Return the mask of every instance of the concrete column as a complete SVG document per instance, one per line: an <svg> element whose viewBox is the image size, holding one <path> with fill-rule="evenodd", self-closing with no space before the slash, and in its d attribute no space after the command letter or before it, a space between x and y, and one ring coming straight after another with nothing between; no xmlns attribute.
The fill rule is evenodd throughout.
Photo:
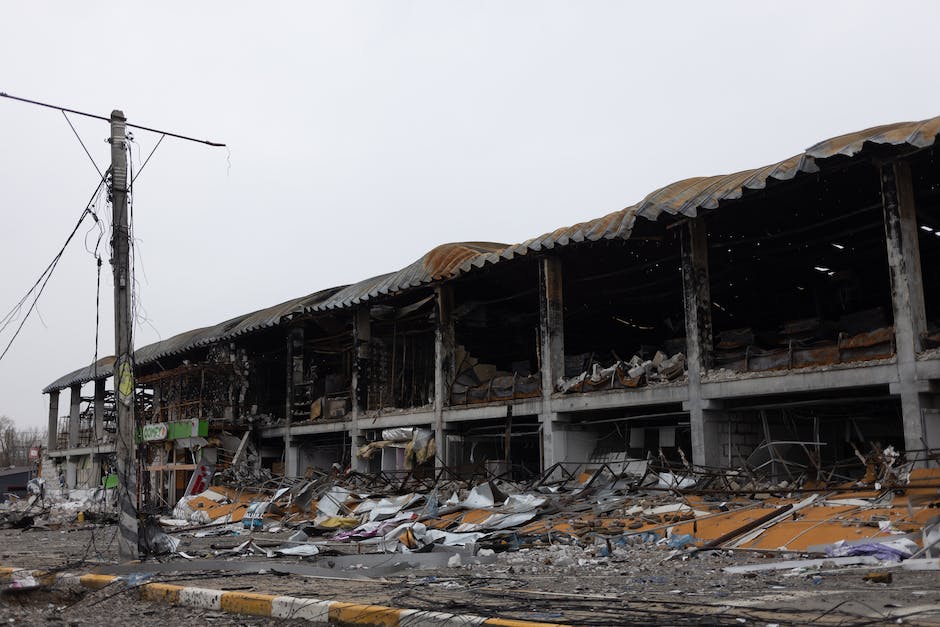
<svg viewBox="0 0 940 627"><path fill-rule="evenodd" d="M371 329L369 311L368 307L362 307L354 311L352 328L353 342L353 357L351 387L351 417L349 430L350 440L350 460L351 468L359 472L366 472L368 468L368 460L362 459L357 456L358 448L364 443L360 423L360 419L364 412L365 408L361 400L362 390L360 390L361 376L363 365L362 361L368 357L369 345L371 338Z"/></svg>
<svg viewBox="0 0 940 627"><path fill-rule="evenodd" d="M287 467L289 463L290 433L292 418L293 388L293 342L290 329L288 330L285 345L285 379L284 424L283 444L284 450L284 469L286 474Z"/></svg>
<svg viewBox="0 0 940 627"><path fill-rule="evenodd" d="M443 416L444 408L449 405L451 391L455 376L454 356L455 352L455 332L452 314L454 302L453 289L450 285L439 285L435 291L435 299L437 315L435 329L435 373L433 406L434 416L435 440L437 448L436 467L448 465Z"/></svg>
<svg viewBox="0 0 940 627"><path fill-rule="evenodd" d="M68 456L66 459L66 488L73 489L77 487L77 474L78 456Z"/></svg>
<svg viewBox="0 0 940 627"><path fill-rule="evenodd" d="M702 216L687 221L680 229L683 297L685 320L688 388L689 400L685 405L690 414L693 464L709 466L721 466L723 462L720 452L720 416L715 408L704 401L701 394L701 375L711 367L713 348L710 289L706 225Z"/></svg>
<svg viewBox="0 0 940 627"><path fill-rule="evenodd" d="M58 427L58 419L60 391L55 390L48 393L49 399L48 428L47 439L47 451L55 451L57 447Z"/></svg>
<svg viewBox="0 0 940 627"><path fill-rule="evenodd" d="M689 411L692 431L693 464L698 465L719 468L732 466L732 461L723 453L725 441L722 440L721 429L722 424L729 421L729 416L722 402L708 399L703 399L696 393L697 402L693 403L690 389L690 400L682 403L682 410Z"/></svg>
<svg viewBox="0 0 940 627"><path fill-rule="evenodd" d="M940 446L940 442L927 443L924 420L925 399L922 395L916 372L916 354L922 350L922 342L926 327L926 318L919 249L917 220L909 165L905 162L882 164L880 169L884 220L894 322L898 377L897 390L901 398L902 418L906 449L911 451Z"/></svg>
<svg viewBox="0 0 940 627"><path fill-rule="evenodd" d="M564 337L563 279L561 259L554 257L543 257L539 262L539 315L540 363L542 406L539 416L542 436L542 457L543 471L555 464L566 460L565 434L561 430L559 417L552 409L552 396L558 379L564 375L565 356Z"/></svg>
<svg viewBox="0 0 940 627"><path fill-rule="evenodd" d="M285 476L298 477L302 476L306 469L302 467L302 453L299 437L293 437L287 451L285 465Z"/></svg>
<svg viewBox="0 0 940 627"><path fill-rule="evenodd" d="M71 385L70 392L70 407L68 437L68 448L76 448L79 442L80 420L81 386L80 384Z"/></svg>
<svg viewBox="0 0 940 627"><path fill-rule="evenodd" d="M291 328L288 333L287 342L287 395L285 412L284 453L284 476L295 476L297 469L296 447L292 442L291 427L293 420L295 393L298 385L303 382L304 370L304 328L300 326Z"/></svg>
<svg viewBox="0 0 940 627"><path fill-rule="evenodd" d="M99 444L103 442L104 438L104 426L103 422L104 414L104 404L106 389L105 390L106 379L100 379L95 381L94 390L94 432L95 442Z"/></svg>

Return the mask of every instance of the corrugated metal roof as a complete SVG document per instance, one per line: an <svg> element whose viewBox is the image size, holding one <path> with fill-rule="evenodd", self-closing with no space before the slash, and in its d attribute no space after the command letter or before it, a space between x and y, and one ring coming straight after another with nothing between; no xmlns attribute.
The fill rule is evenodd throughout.
<svg viewBox="0 0 940 627"><path fill-rule="evenodd" d="M183 353L193 349L232 339L250 332L276 326L285 317L296 311L299 305L307 299L325 298L336 292L338 288L332 288L307 296L293 299L277 305L251 313L242 315L212 326L187 331L157 342L135 349L135 359L139 366L147 365L165 357ZM113 376L114 356L99 359L97 370L94 365L87 366L63 376L43 389L44 393L93 380L96 373L98 378Z"/></svg>
<svg viewBox="0 0 940 627"><path fill-rule="evenodd" d="M831 158L838 155L852 157L862 151L865 143L881 145L904 146L915 148L924 148L933 145L940 131L940 116L916 122L903 122L879 126L835 137L818 143L806 150L807 156L817 159Z"/></svg>
<svg viewBox="0 0 940 627"><path fill-rule="evenodd" d="M83 383L99 378L103 378L110 377L113 373L113 366L115 359L112 355L99 359L97 362L64 375L44 388L42 393L45 393L69 387L74 384Z"/></svg>
<svg viewBox="0 0 940 627"><path fill-rule="evenodd" d="M739 199L746 189L752 190L763 189L771 179L779 181L791 180L800 174L814 173L820 170L819 162L836 156L853 157L863 151L866 143L879 145L906 146L914 148L922 148L933 145L940 130L940 116L923 121L898 123L876 127L832 138L816 144L800 154L768 166L726 175L688 179L671 184L653 192L635 206L638 214L653 221L663 213L674 215L680 214L692 217L696 216L699 209L716 209L721 201Z"/></svg>
<svg viewBox="0 0 940 627"><path fill-rule="evenodd" d="M483 242L456 243L439 246L402 270L367 279L352 285L327 289L209 327L186 332L136 350L137 364L145 365L161 358L276 325L285 317L302 312L322 312L354 306L376 298L395 294L420 286L457 277L474 269L538 252L585 242L629 238L637 215L654 221L663 213L693 217L702 209L715 209L722 202L741 198L745 190L764 189L770 181L784 181L820 171L820 162L835 157L855 157L869 144L924 148L934 144L940 131L940 116L928 120L890 124L835 137L816 144L804 152L774 164L731 174L687 179L670 184L649 194L639 203L593 220L558 229L518 244L511 245ZM46 392L91 380L93 367L89 366L64 376L45 388ZM104 365L99 361L98 377L111 375L111 364Z"/></svg>
<svg viewBox="0 0 940 627"><path fill-rule="evenodd" d="M377 297L393 294L412 288L438 281L452 278L460 274L464 265L484 256L496 254L507 249L507 245L487 242L464 242L438 246L415 262L399 271L368 279L341 289L337 293L326 299L305 302L299 311L307 312L324 311L349 307Z"/></svg>
<svg viewBox="0 0 940 627"><path fill-rule="evenodd" d="M755 190L764 189L771 178L780 181L792 179L801 173L812 173L820 171L815 161L804 154L801 154L771 165L726 175L693 178L673 183L651 193L635 206L638 215L651 220L656 220L663 213L674 215L680 214L695 217L700 209L715 209L721 201L740 199L746 189Z"/></svg>

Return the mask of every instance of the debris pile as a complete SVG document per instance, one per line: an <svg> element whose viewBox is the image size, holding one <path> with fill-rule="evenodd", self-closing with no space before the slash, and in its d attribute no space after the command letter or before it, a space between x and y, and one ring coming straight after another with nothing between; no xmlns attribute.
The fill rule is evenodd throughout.
<svg viewBox="0 0 940 627"><path fill-rule="evenodd" d="M117 521L117 504L114 490L101 487L96 489L49 489L47 484L40 477L30 480L28 487L29 494L27 498L17 499L0 504L0 527L13 528L39 528L56 529L76 523L112 523Z"/></svg>
<svg viewBox="0 0 940 627"><path fill-rule="evenodd" d="M897 465L891 450L878 456L886 461L859 481L828 484L801 478L795 483L762 481L741 471L662 468L650 461L641 474L615 471L605 464L598 468L555 468L531 483L511 482L492 476L462 482L441 471L436 478L396 480L350 472L256 487L214 486L200 494L181 498L171 517L159 520L168 533L200 537L233 535L250 537L214 556L300 556L433 553L444 552L455 567L474 557L566 545L577 553L553 558L556 565L577 564L585 558L610 556L620 548L643 546L662 550L660 561L714 555L774 556L788 558L780 562L763 561L758 564L731 564L728 573L785 567L832 565L880 565L937 569L937 559L928 560L940 550L940 519L934 511L940 502L940 470ZM273 544L257 539L267 532L291 534ZM404 434L387 434L389 442L404 443ZM414 430L409 445L419 436Z"/></svg>
<svg viewBox="0 0 940 627"><path fill-rule="evenodd" d="M495 365L481 362L467 352L463 346L457 345L455 353L456 372L454 382L451 388L450 405L462 405L502 400L509 400L538 397L541 393L541 381L537 373L530 372L530 366L527 361L514 364L512 372L501 370Z"/></svg>
<svg viewBox="0 0 940 627"><path fill-rule="evenodd" d="M777 370L839 364L890 358L894 355L894 330L885 311L881 307L846 315L834 322L816 318L809 318L787 322L772 330L761 331L748 327L722 331L716 335L715 350L715 362L718 367L737 372Z"/></svg>
<svg viewBox="0 0 940 627"><path fill-rule="evenodd" d="M647 385L675 381L684 375L686 358L682 351L669 357L663 351L656 351L652 359L644 359L637 355L626 361L616 359L607 365L595 360L592 354L584 361L585 367L578 375L569 378L561 377L557 384L557 390L566 393L642 387Z"/></svg>

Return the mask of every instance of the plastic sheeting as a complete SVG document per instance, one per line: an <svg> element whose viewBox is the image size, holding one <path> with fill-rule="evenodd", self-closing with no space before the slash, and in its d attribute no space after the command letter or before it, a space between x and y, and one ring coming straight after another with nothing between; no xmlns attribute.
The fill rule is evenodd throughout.
<svg viewBox="0 0 940 627"><path fill-rule="evenodd" d="M883 561L900 561L912 556L920 547L911 540L903 538L873 542L868 542L850 545L842 541L835 544L826 551L829 556L836 557L871 556Z"/></svg>

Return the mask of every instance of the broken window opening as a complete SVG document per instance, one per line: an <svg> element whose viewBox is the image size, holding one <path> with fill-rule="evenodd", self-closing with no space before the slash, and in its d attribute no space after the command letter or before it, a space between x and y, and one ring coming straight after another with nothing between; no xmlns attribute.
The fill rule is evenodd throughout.
<svg viewBox="0 0 940 627"><path fill-rule="evenodd" d="M318 473L326 473L345 468L349 465L350 444L345 434L319 434L313 437L306 437L300 440L298 462L301 473L305 476L312 476Z"/></svg>
<svg viewBox="0 0 940 627"><path fill-rule="evenodd" d="M319 421L348 419L351 411L351 393L353 350L352 332L338 316L320 316L301 323L302 334L298 335L296 351L291 377L291 398L292 424L301 425Z"/></svg>
<svg viewBox="0 0 940 627"><path fill-rule="evenodd" d="M495 476L515 480L529 480L540 475L542 454L541 445L541 430L537 416L513 416L500 419L474 421L457 425L445 438L448 448L448 459L452 461L453 471L460 477L483 476Z"/></svg>
<svg viewBox="0 0 940 627"><path fill-rule="evenodd" d="M136 382L136 410L138 418L143 424L203 420L224 425L243 425L249 422L271 424L283 413L285 395L284 386L285 354L280 329L245 336L236 341L218 343L205 348L191 350L178 357L166 357L140 367Z"/></svg>
<svg viewBox="0 0 940 627"><path fill-rule="evenodd" d="M935 147L931 149L920 153L910 159L912 181L915 192L915 204L919 228L918 235L922 281L926 313L926 334L923 344L923 349L934 354L940 353L940 292L940 160Z"/></svg>
<svg viewBox="0 0 940 627"><path fill-rule="evenodd" d="M570 414L570 421L552 435L565 439L568 461L583 463L587 469L595 469L605 465L617 472L643 472L648 461L657 459L660 464L683 466L691 462L691 432L688 413L676 405L664 405L625 410L599 410Z"/></svg>
<svg viewBox="0 0 940 627"><path fill-rule="evenodd" d="M891 299L879 177L869 164L859 164L822 177L816 184L744 200L707 215L710 280L715 351L713 368L739 372L779 370L883 359L895 355Z"/></svg>
<svg viewBox="0 0 940 627"><path fill-rule="evenodd" d="M360 351L359 366L360 370L359 391L361 405L369 412L426 407L432 403L434 386L435 342L434 309L433 299L424 294L420 297L392 299L369 307L369 338L364 341L364 351Z"/></svg>
<svg viewBox="0 0 940 627"><path fill-rule="evenodd" d="M895 398L875 392L850 398L764 399L758 404L728 408L719 429L722 455L731 467L742 467L745 475L739 483L749 480L777 483L784 487L809 481L830 484L856 480L866 473L866 460L873 455L879 457L887 450L902 451L904 447L899 401Z"/></svg>
<svg viewBox="0 0 940 627"><path fill-rule="evenodd" d="M488 273L454 283L454 323L455 341L453 381L444 383L450 390L448 404L455 406L540 397L541 393L538 356L538 328L539 324L538 275L535 263L525 262L503 270L500 274Z"/></svg>
<svg viewBox="0 0 940 627"><path fill-rule="evenodd" d="M562 267L564 290L565 379L558 384L562 392L584 392L612 389L625 389L684 380L685 366L685 334L679 249L674 237L640 237L636 240L603 242L562 252Z"/></svg>

